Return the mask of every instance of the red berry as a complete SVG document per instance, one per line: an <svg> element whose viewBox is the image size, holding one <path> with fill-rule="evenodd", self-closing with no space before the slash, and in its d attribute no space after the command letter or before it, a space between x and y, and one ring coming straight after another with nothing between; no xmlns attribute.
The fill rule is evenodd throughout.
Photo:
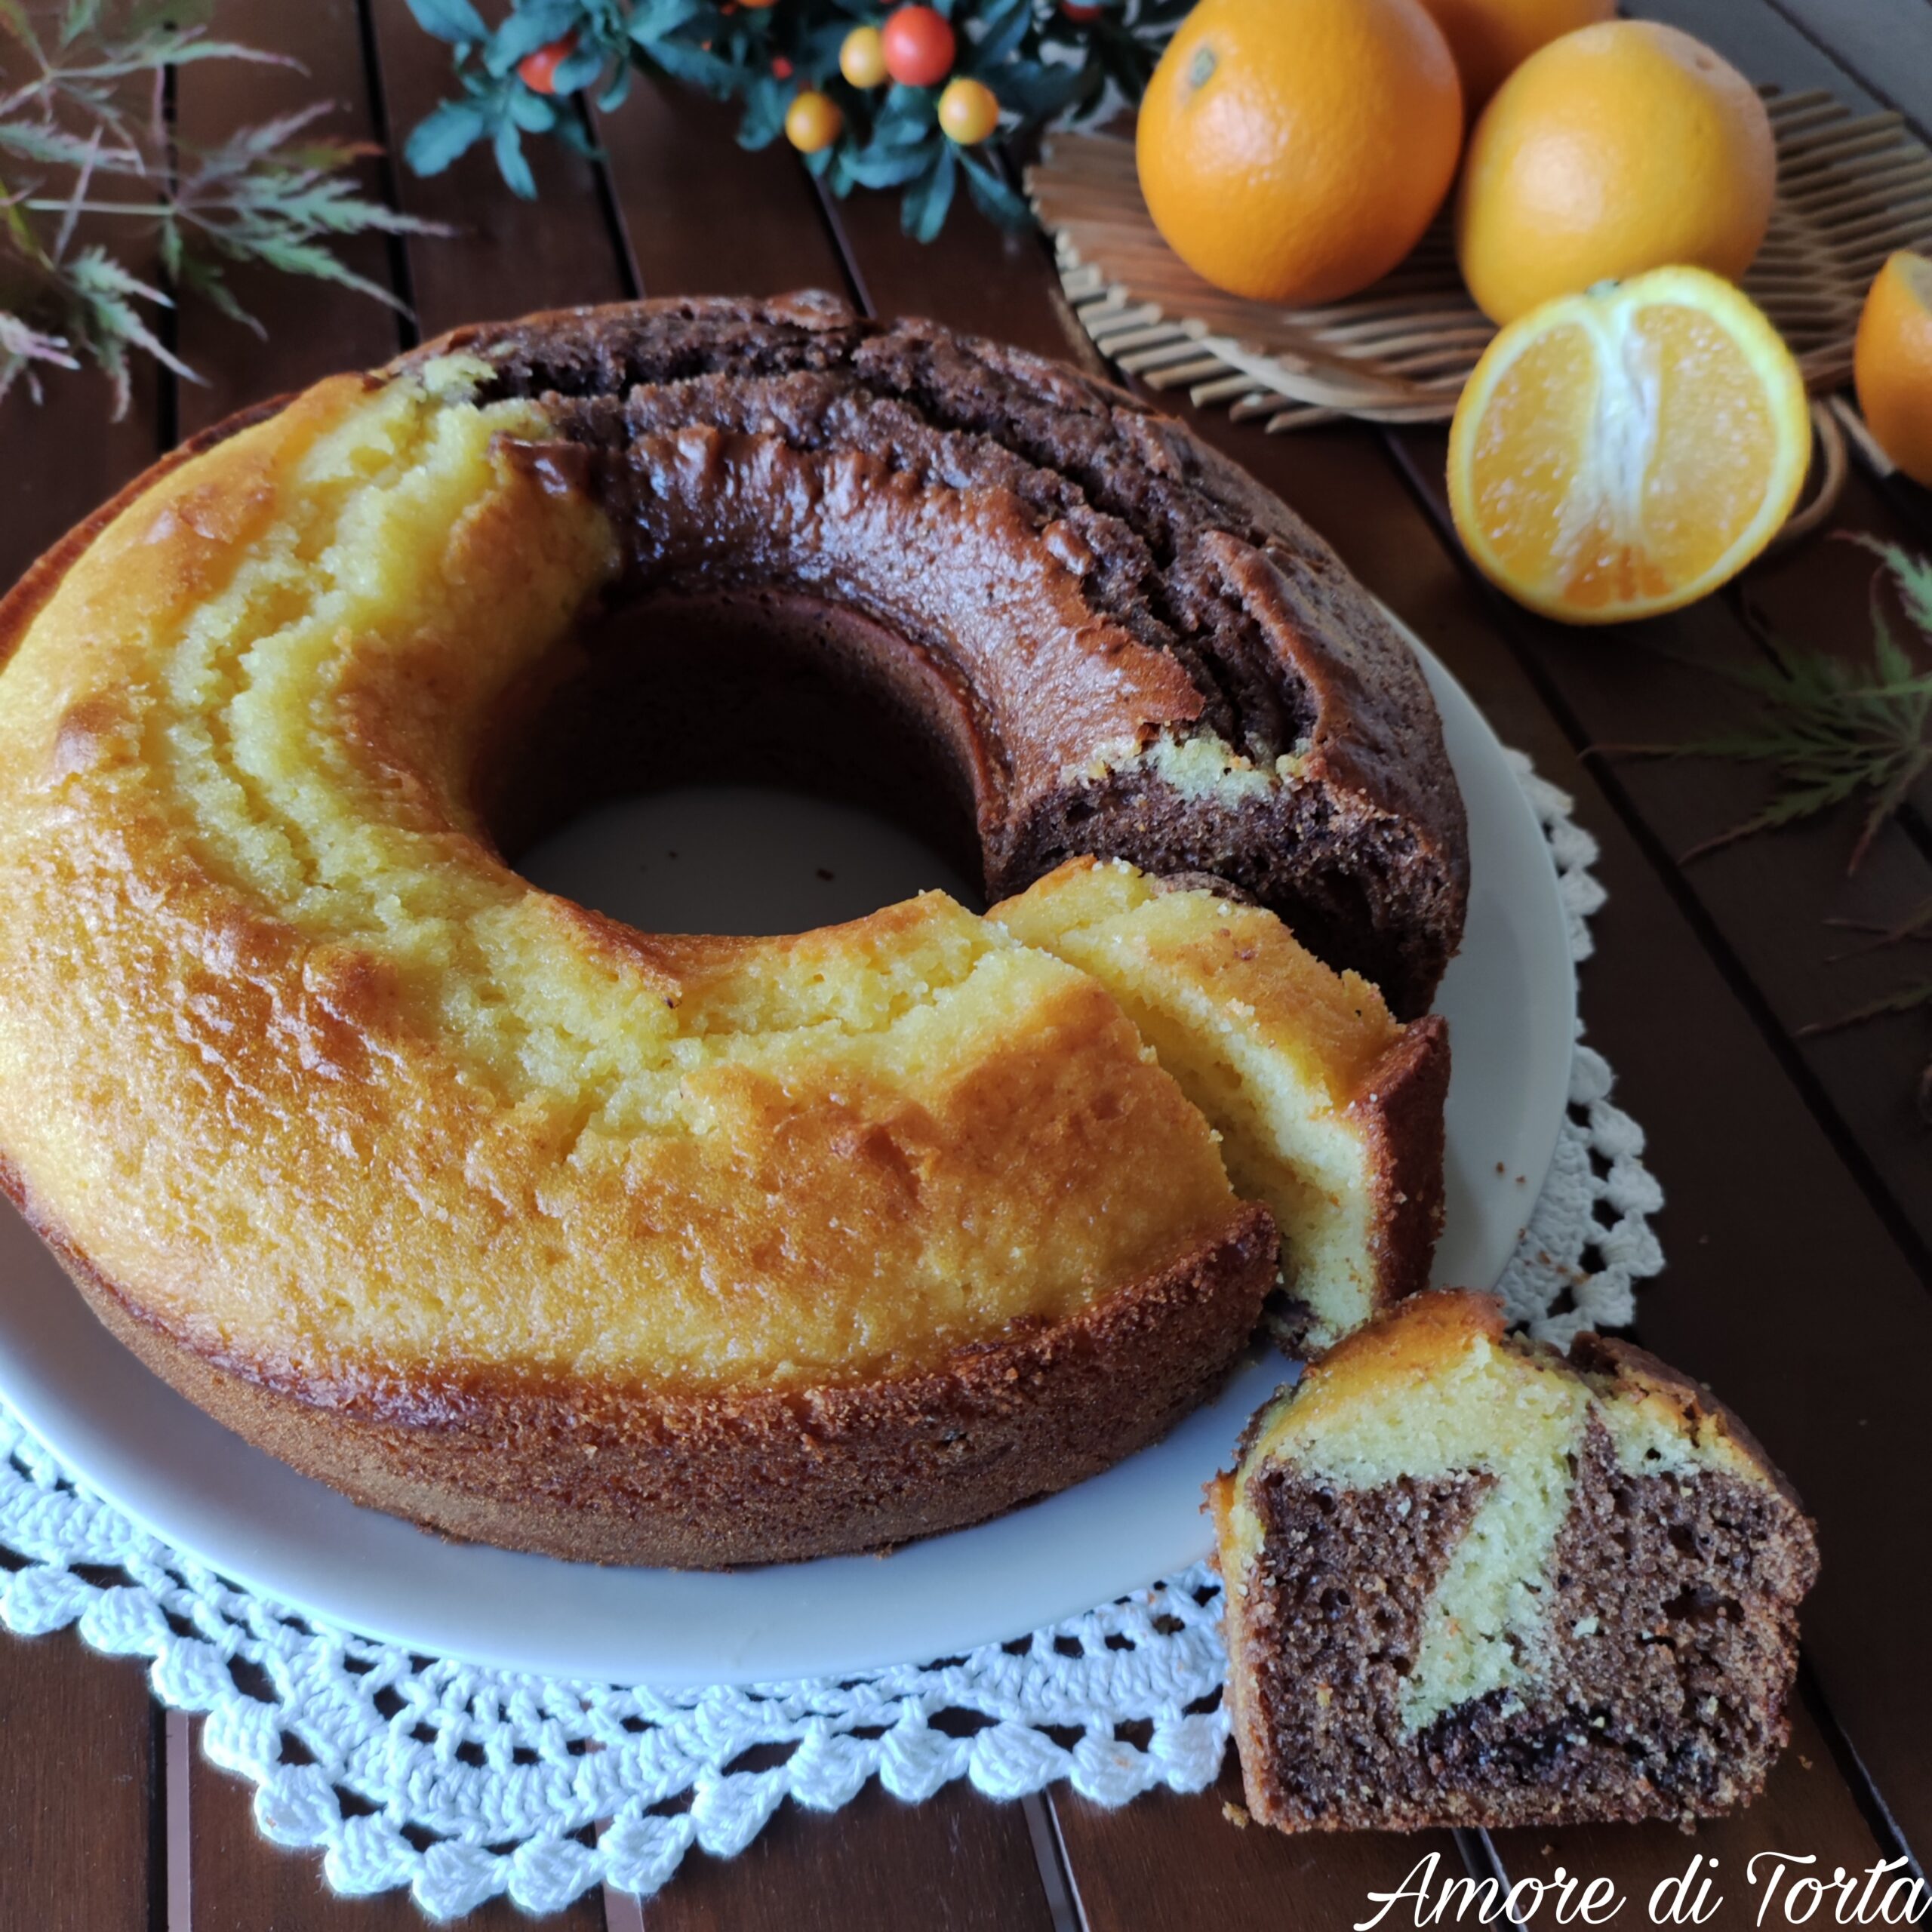
<svg viewBox="0 0 1932 1932"><path fill-rule="evenodd" d="M1088 0L1060 0L1059 11L1063 17L1075 23L1088 23L1098 18L1104 10L1100 4L1090 4Z"/></svg>
<svg viewBox="0 0 1932 1932"><path fill-rule="evenodd" d="M931 87L943 81L952 69L956 51L955 31L944 17L929 5L906 5L896 9L884 22L882 36L886 71L894 82L910 87Z"/></svg>
<svg viewBox="0 0 1932 1932"><path fill-rule="evenodd" d="M556 71L575 49L577 35L573 32L533 51L518 62L516 72L525 85L534 93L547 96L555 93Z"/></svg>
<svg viewBox="0 0 1932 1932"><path fill-rule="evenodd" d="M771 63L771 72L774 77L781 80L791 78L795 71L793 63L784 57L780 56L773 59Z"/></svg>

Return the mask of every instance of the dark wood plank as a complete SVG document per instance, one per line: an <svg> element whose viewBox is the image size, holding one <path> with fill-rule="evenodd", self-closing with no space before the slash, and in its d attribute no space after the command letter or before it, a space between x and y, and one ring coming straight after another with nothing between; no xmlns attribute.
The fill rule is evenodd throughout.
<svg viewBox="0 0 1932 1932"><path fill-rule="evenodd" d="M1921 1745L1932 1719L1932 1687L1918 1669L1917 1592L1932 1585L1932 1435L1917 1388L1918 1352L1932 1345L1932 1301L1764 1035L1753 1007L1728 982L1672 868L1614 811L1537 683L1498 635L1503 617L1398 481L1372 435L1351 428L1276 438L1203 414L1196 426L1319 525L1358 574L1443 655L1503 735L1578 797L1583 820L1604 842L1599 872L1612 897L1598 924L1598 957L1585 971L1583 1006L1591 1035L1620 1072L1619 1098L1644 1125L1669 1204L1658 1223L1671 1273L1644 1301L1639 1326L1646 1341L1736 1401L1799 1483L1821 1521L1826 1571L1806 1621L1828 1695L1909 1835L1932 1843L1932 1770ZM884 258L891 235L881 226L853 247L861 277L875 291L913 272ZM1041 288L1023 338L1044 341L1055 311ZM968 288L995 270L983 251L977 270L955 263L948 284ZM971 252L964 225L944 246Z"/></svg>
<svg viewBox="0 0 1932 1932"><path fill-rule="evenodd" d="M1619 1099L1644 1126L1668 1204L1657 1223L1670 1272L1641 1302L1638 1328L1644 1342L1737 1403L1799 1484L1820 1521L1826 1571L1805 1621L1831 1703L1910 1835L1932 1839L1932 1771L1921 1746L1932 1695L1913 1665L1917 1619L1903 1592L1931 1584L1932 1442L1909 1362L1915 1349L1932 1344L1932 1302L1700 937L1677 897L1681 884L1625 826L1496 632L1494 614L1419 516L1403 514L1374 473L1374 453L1364 438L1342 431L1329 439L1252 438L1240 453L1290 500L1319 513L1353 568L1443 654L1505 739L1531 752L1541 772L1578 795L1583 821L1603 842L1598 872L1611 897L1597 924L1598 956L1584 971L1583 1008L1590 1036L1618 1070ZM1761 887L1775 900L1782 884L1774 875Z"/></svg>
<svg viewBox="0 0 1932 1932"><path fill-rule="evenodd" d="M629 281L607 215L598 169L553 140L532 140L527 146L539 193L534 201L519 200L504 186L486 149L473 149L444 174L425 180L412 174L398 158L410 129L452 89L447 47L425 32L411 17L405 0L366 0L378 60L386 137L397 159L394 177L401 205L411 213L451 223L460 231L454 239L410 239L406 249L417 322L426 337L466 322L509 316L546 308L622 299Z"/></svg>
<svg viewBox="0 0 1932 1932"><path fill-rule="evenodd" d="M821 1817L787 1805L737 1859L721 1863L694 1851L662 1892L644 1906L643 1920L651 1932L858 1932L912 1924L958 1932L1052 1932L1052 1922L1021 1806L992 1803L955 1783L916 1807L906 1806L873 1785L841 1812Z"/></svg>
<svg viewBox="0 0 1932 1932"><path fill-rule="evenodd" d="M1211 1924L1223 1932L1280 1932L1286 1926L1342 1929L1373 1915L1369 1892L1396 1890L1417 1864L1434 1855L1438 1872L1460 1879L1467 1870L1456 1839L1449 1832L1288 1835L1247 1822L1232 1755L1217 1787L1193 1798L1153 1792L1116 1811L1104 1809L1066 1791L1055 1793L1054 1811L1087 1932L1140 1932L1143 1927Z"/></svg>
<svg viewBox="0 0 1932 1932"><path fill-rule="evenodd" d="M177 349L202 382L180 387L178 429L184 437L263 398L302 386L333 371L366 368L393 356L401 342L398 315L372 298L328 283L245 266L230 269L227 278L239 302L263 326L254 332L192 296L184 300L177 322ZM376 140L355 0L315 0L295 8L266 0L230 0L222 17L224 33L300 61L299 69L220 61L191 63L180 70L176 127L185 146L212 146L240 128L323 100L340 103L322 128L344 139ZM386 288L391 285L389 249L383 238L370 235L337 244L335 251L350 269ZM373 158L358 171L364 192L382 199L383 173Z"/></svg>
<svg viewBox="0 0 1932 1932"><path fill-rule="evenodd" d="M1910 977L1914 960L1894 949L1842 959L1857 940L1827 922L1838 918L1889 923L1932 899L1932 863L1908 824L1887 827L1856 875L1847 870L1858 831L1857 812L1847 810L1677 864L1680 856L1755 814L1771 794L1761 770L1714 761L1616 758L1601 769L1603 786L1647 839L1744 981L1852 1161L1912 1251L1922 1275L1932 1265L1932 1140L1915 1111L1915 1077L1927 1051L1923 1016L1906 1014L1823 1037L1799 1037L1806 1026L1847 1013ZM1626 628L1576 629L1542 620L1485 590L1495 622L1580 743L1605 746L1682 741L1737 724L1750 713L1748 700L1715 673L1718 668L1763 661L1739 614L1745 599L1801 645L1869 662L1866 590L1873 560L1849 546L1818 540L1752 568L1734 589L1681 612ZM1441 491L1444 438L1416 432L1398 445L1447 543L1453 542ZM1849 487L1842 525L1907 537L1864 485Z"/></svg>
<svg viewBox="0 0 1932 1932"><path fill-rule="evenodd" d="M1748 983L1838 1137L1924 1273L1932 1272L1932 1143L1915 1109L1914 1077L1927 1051L1922 1015L1905 1014L1839 1033L1801 1040L1801 1029L1854 1010L1909 977L1912 961L1894 952L1841 961L1850 942L1826 925L1829 918L1894 920L1932 898L1932 841L1924 829L1932 786L1921 786L1915 810L1884 836L1856 878L1846 875L1856 821L1849 814L1697 860L1681 878L1738 977ZM1665 659L1712 666L1758 660L1760 654L1737 618L1744 599L1800 642L1861 658L1869 650L1863 592L1871 562L1846 547L1816 540L1762 560L1731 592L1675 617L1612 633L1580 632L1539 622L1495 599L1500 619L1577 737L1600 744L1678 740L1737 719L1740 701L1721 681ZM1793 88L1824 85L1861 109L1878 104L1853 77L1764 0L1641 0L1633 11L1677 24L1704 38L1757 78ZM1604 781L1666 860L1750 815L1767 795L1761 773L1699 762L1619 764ZM1915 548L1932 541L1932 527L1905 489L1883 493L1854 473L1832 521L1835 529L1866 531ZM1444 444L1440 434L1416 433L1397 439L1403 458L1450 544L1441 480ZM1932 17L1923 0L1903 0L1917 17ZM1859 9L1832 11L1847 27ZM1903 10L1889 4L1873 10L1872 19Z"/></svg>
<svg viewBox="0 0 1932 1932"><path fill-rule="evenodd" d="M813 182L789 146L780 143L754 153L737 146L738 109L689 90L639 75L622 107L598 117L598 131L638 285L645 296L728 294L769 295L814 285L844 293L844 269L820 209Z"/></svg>
<svg viewBox="0 0 1932 1932"><path fill-rule="evenodd" d="M0 587L11 586L30 563L71 526L128 481L158 454L156 389L149 370L139 369L134 403L123 421L112 420L112 398L106 381L91 370L74 374L55 369L42 378L43 400L36 405L22 381L0 405L0 450L7 457L0 479Z"/></svg>
<svg viewBox="0 0 1932 1932"><path fill-rule="evenodd" d="M153 1761L154 1709L140 1663L103 1659L68 1631L32 1639L0 1635L0 1927L80 1926L128 1932L147 1926L152 1872L149 1826L158 1771ZM0 485L0 588L11 586L38 554L139 472L157 453L158 395L151 368L137 369L133 406L123 421L112 422L108 386L94 373L50 372L37 405L20 384L0 407L0 449L7 457Z"/></svg>
<svg viewBox="0 0 1932 1932"><path fill-rule="evenodd" d="M192 1932L421 1932L426 1921L409 1893L403 1889L355 1899L341 1897L327 1887L320 1854L288 1850L263 1838L254 1821L251 1786L213 1767L200 1754L198 1735L189 1778L192 1848L191 1872ZM439 1922L456 1932L512 1932L532 1922L506 1899L499 1897L472 1914ZM604 1932L604 1915L594 1891L543 1923L561 1932Z"/></svg>
<svg viewBox="0 0 1932 1932"><path fill-rule="evenodd" d="M1840 64L1858 75L1874 94L1907 116L1922 135L1932 132L1932 13L1922 0L1857 0L1857 5L1845 5L1844 0L1776 0L1777 11Z"/></svg>
<svg viewBox="0 0 1932 1932"><path fill-rule="evenodd" d="M1753 1877L1752 1857L1767 1852L1815 1860L1809 1866L1792 1866L1778 1884L1777 1897L1792 1878L1807 1872L1828 1880L1835 1869L1863 1874L1886 1857L1840 1776L1813 1715L1801 1703L1794 1715L1792 1742L1757 1804L1743 1816L1701 1824L1691 1835L1666 1824L1533 1829L1496 1833L1493 1842L1512 1883L1528 1877L1551 1883L1559 1866L1584 1882L1599 1874L1614 1874L1619 1892L1629 1901L1620 1916L1624 1923L1669 1923L1649 1905L1658 1887L1686 1875L1694 1858L1702 1858L1697 1878L1712 1880L1712 1898L1723 1901L1705 1922L1715 1932L1738 1932L1754 1924L1779 1866L1777 1860L1761 1860ZM1539 1926L1552 1923L1553 1906L1532 1921ZM1774 1901L1769 1924L1782 1923L1781 1911Z"/></svg>
<svg viewBox="0 0 1932 1932"><path fill-rule="evenodd" d="M931 315L954 327L1045 354L1101 366L1063 306L1038 234L1003 234L962 200L937 241L922 245L903 232L896 195L860 191L831 207L859 281L860 298L877 315Z"/></svg>
<svg viewBox="0 0 1932 1932"><path fill-rule="evenodd" d="M88 1650L68 1631L37 1638L0 1638L0 1926L88 1927L89 1932L144 1932L149 1913L151 1795L155 1783L152 1711L142 1666L133 1660L109 1660Z"/></svg>

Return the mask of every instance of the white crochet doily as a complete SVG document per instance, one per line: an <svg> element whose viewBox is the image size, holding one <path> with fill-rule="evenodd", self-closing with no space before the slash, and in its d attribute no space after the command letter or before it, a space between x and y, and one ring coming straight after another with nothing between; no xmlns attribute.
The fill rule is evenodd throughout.
<svg viewBox="0 0 1932 1932"><path fill-rule="evenodd" d="M11 1415L0 1409L0 1541L20 1561L0 1585L0 1617L17 1633L42 1633L72 1624L100 1651L149 1658L154 1694L168 1706L205 1715L202 1745L214 1763L254 1783L256 1820L278 1844L323 1849L328 1882L349 1894L408 1885L426 1913L454 1916L504 1892L528 1912L555 1912L593 1884L647 1895L663 1884L691 1846L722 1857L742 1850L784 1800L826 1811L851 1801L869 1777L912 1802L963 1777L988 1796L1011 1799L1063 1779L1089 1799L1117 1804L1155 1786L1198 1792L1216 1779L1226 1740L1218 1580L1204 1565L1023 1640L863 1678L672 1692L525 1676L423 1657L316 1623L223 1579L143 1531L67 1472ZM1629 1323L1635 1281L1663 1265L1646 1217L1661 1204L1635 1123L1611 1103L1607 1064L1578 1041L1567 1118L1552 1170L1502 1287L1513 1318L1559 1343L1581 1327ZM1592 949L1586 921L1604 898L1589 871L1595 844L1570 817L1571 800L1509 755L1551 842L1577 960Z"/></svg>

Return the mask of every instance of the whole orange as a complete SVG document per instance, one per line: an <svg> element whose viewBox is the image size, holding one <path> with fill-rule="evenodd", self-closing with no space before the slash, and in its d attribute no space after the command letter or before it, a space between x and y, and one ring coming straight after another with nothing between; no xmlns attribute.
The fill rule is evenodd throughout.
<svg viewBox="0 0 1932 1932"><path fill-rule="evenodd" d="M1932 260L1903 250L1890 256L1867 293L1854 343L1854 379L1859 403L1868 426L1887 456L1913 481L1932 488Z"/></svg>
<svg viewBox="0 0 1932 1932"><path fill-rule="evenodd" d="M1697 266L1736 280L1754 259L1769 223L1775 186L1776 149L1765 106L1750 83L1708 48L1679 29L1647 21L1614 20L1570 33L1534 52L1500 86L1472 132L1457 202L1457 251L1463 276L1476 303L1494 321L1506 323L1549 298L1670 264Z"/></svg>
<svg viewBox="0 0 1932 1932"><path fill-rule="evenodd" d="M1455 170L1463 127L1460 87L1447 42L1419 0L1201 0L1171 41L1149 82L1138 115L1137 156L1141 189L1155 227L1189 268L1222 288L1254 300L1306 306L1347 296L1389 271L1411 249L1445 197Z"/></svg>
<svg viewBox="0 0 1932 1932"><path fill-rule="evenodd" d="M1448 41L1462 82L1466 112L1473 118L1509 72L1539 48L1567 32L1613 17L1617 0L1423 0Z"/></svg>

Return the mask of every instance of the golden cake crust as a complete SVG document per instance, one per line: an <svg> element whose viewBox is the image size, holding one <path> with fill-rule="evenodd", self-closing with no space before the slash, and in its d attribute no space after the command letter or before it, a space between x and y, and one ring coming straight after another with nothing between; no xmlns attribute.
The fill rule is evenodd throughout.
<svg viewBox="0 0 1932 1932"><path fill-rule="evenodd" d="M1206 1397L1247 1338L1274 1272L1274 1229L1263 1209L1247 1209L1222 1241L1051 1327L969 1350L937 1373L850 1388L678 1398L646 1389L564 1384L497 1373L405 1386L380 1367L319 1404L299 1380L281 1387L256 1364L217 1361L148 1321L38 1213L11 1168L0 1161L0 1189L27 1216L109 1331L172 1388L245 1440L359 1502L453 1537L595 1563L712 1568L881 1547L973 1523L1097 1472L1155 1440Z"/></svg>

